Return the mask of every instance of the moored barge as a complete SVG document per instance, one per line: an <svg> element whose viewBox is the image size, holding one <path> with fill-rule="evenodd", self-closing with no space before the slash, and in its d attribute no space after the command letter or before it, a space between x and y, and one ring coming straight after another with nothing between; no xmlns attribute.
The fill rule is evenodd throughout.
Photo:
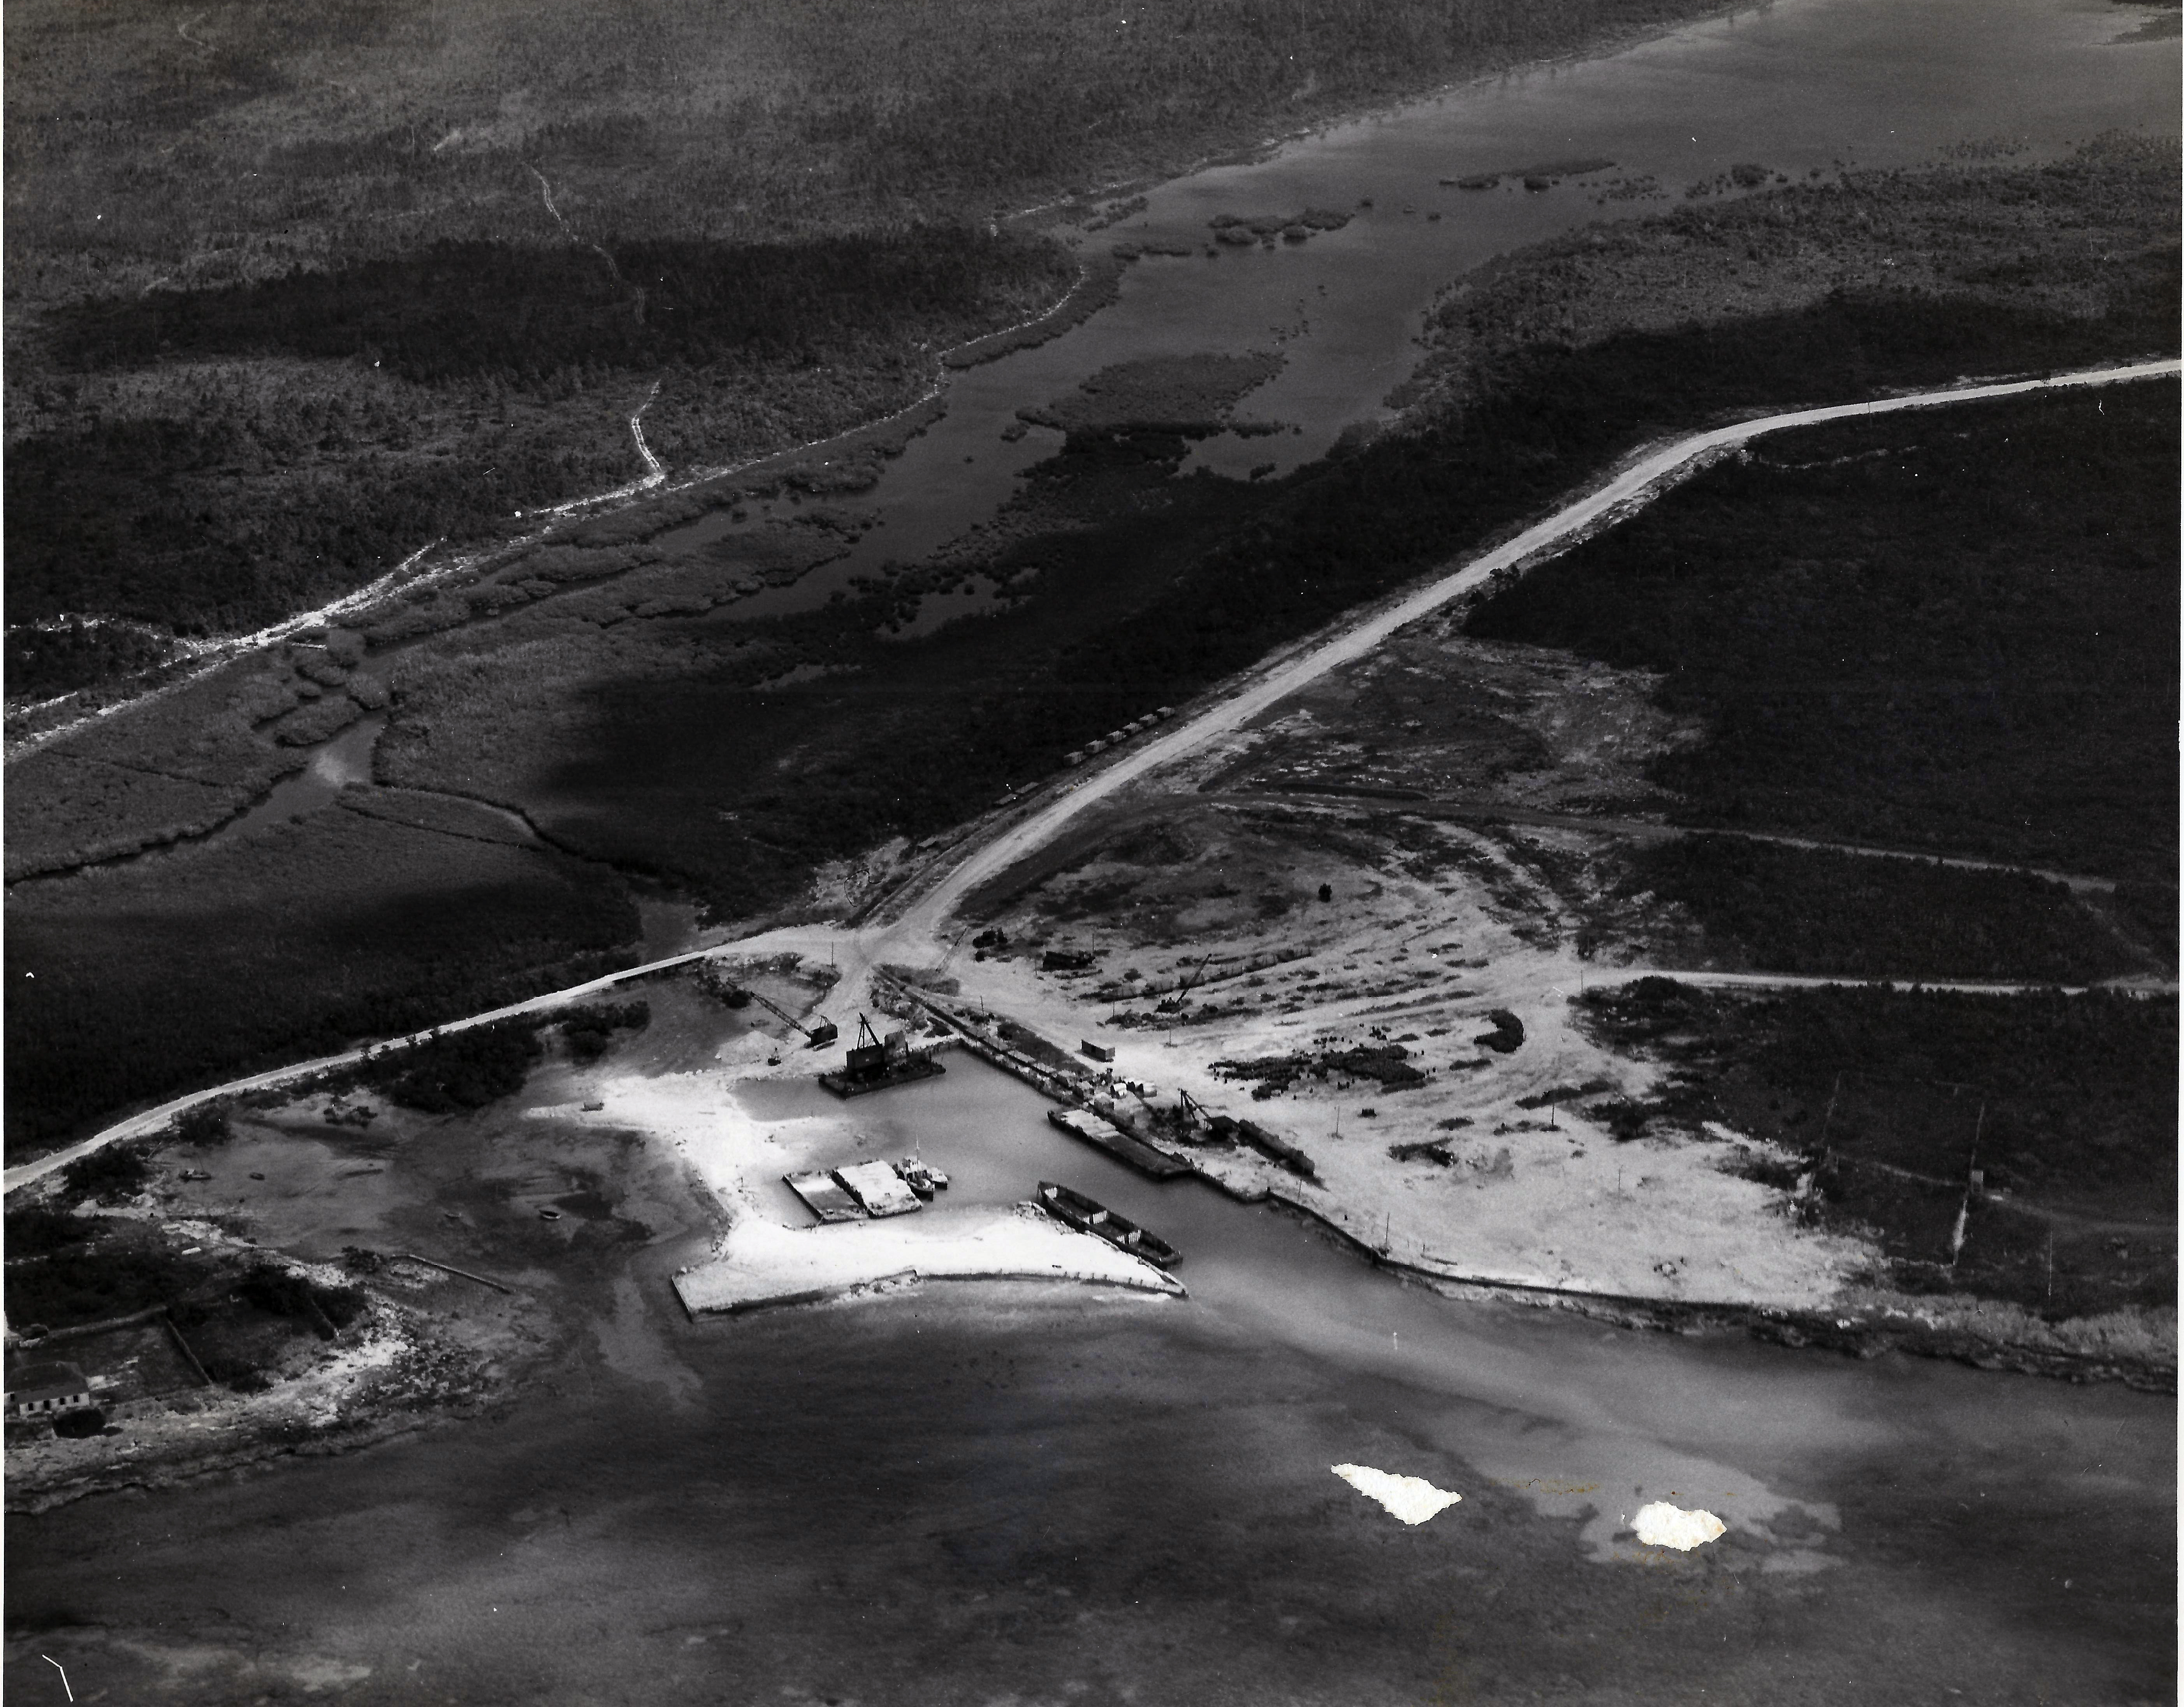
<svg viewBox="0 0 2184 1707"><path fill-rule="evenodd" d="M1182 1254L1164 1240L1083 1194L1052 1182L1040 1182L1038 1202L1049 1214L1075 1229L1094 1234L1165 1271L1180 1263Z"/></svg>

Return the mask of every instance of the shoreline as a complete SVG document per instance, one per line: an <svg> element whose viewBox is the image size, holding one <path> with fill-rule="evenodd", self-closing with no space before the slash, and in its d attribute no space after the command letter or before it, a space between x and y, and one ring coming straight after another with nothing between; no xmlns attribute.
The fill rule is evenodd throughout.
<svg viewBox="0 0 2184 1707"><path fill-rule="evenodd" d="M1193 1176L1240 1204L1269 1204L1315 1225L1374 1268L1455 1300L1488 1301L1571 1311L1623 1327L1682 1333L1730 1328L1786 1348L1832 1350L1868 1359L1893 1350L1993 1370L2072 1381L2112 1381L2139 1391L2174 1395L2177 1390L2177 1363L2059 1346L2049 1348L1981 1334L1953 1317L2014 1309L1964 1294L1936 1294L1922 1315L1915 1300L1875 1288L1857 1288L1834 1303L1794 1308L1735 1300L1663 1298L1474 1275L1396 1258L1274 1180L1254 1188L1229 1182L1184 1147L1163 1151L1185 1164ZM955 1043L1058 1103L1069 1106L1056 1071L964 1029L961 1020L925 993L900 985L903 995L957 1029L937 1048Z"/></svg>
<svg viewBox="0 0 2184 1707"><path fill-rule="evenodd" d="M1691 1333L1731 1329L1788 1348L1832 1351L1868 1360L1892 1352L1959 1362L1975 1368L2073 1382L2109 1381L2142 1392L2173 1396L2178 1392L2176 1365L2062 1348L2049 1349L1980 1336L1965 1328L1852 1297L1837 1308L1792 1309L1731 1301L1663 1299L1443 1273L1388 1255L1308 1204L1270 1187L1256 1198L1202 1172L1198 1177L1243 1203L1266 1203L1315 1225L1376 1268L1454 1300L1508 1303L1535 1309L1563 1309L1632 1330ZM1999 1308L1966 1295L1936 1294L1937 1304L1957 1301L1981 1309ZM1875 1308L1890 1313L1875 1321L1868 1312Z"/></svg>
<svg viewBox="0 0 2184 1707"><path fill-rule="evenodd" d="M1187 1295L1180 1282L1092 1234L1064 1226L1028 1202L1011 1205L928 1209L913 1215L804 1227L787 1227L749 1213L733 1224L710 1260L678 1269L671 1277L672 1288L691 1321L832 1300L931 1280L1045 1282L1107 1286L1167 1296Z"/></svg>
<svg viewBox="0 0 2184 1707"><path fill-rule="evenodd" d="M772 1310L884 1297L933 1282L969 1283L1002 1282L1060 1287L1110 1287L1158 1298L1181 1295L1180 1283L1170 1287L1130 1277L1098 1275L1089 1271L982 1271L972 1272L929 1271L910 1269L811 1290L758 1298L747 1302L718 1307L693 1306L678 1293L687 1317L694 1323L742 1318Z"/></svg>
<svg viewBox="0 0 2184 1707"><path fill-rule="evenodd" d="M1587 489L1586 494L1456 571L1404 589L1363 612L1347 613L1329 628L1280 651L1215 692L1206 709L1178 719L1177 726L1090 776L1053 782L952 871L919 872L886 898L894 907L937 878L939 906L956 904L950 888L973 892L982 859L999 876L1010 862L998 856L1022 826L1033 829L1068 795L1096 800L1162 759L1186 733L1205 737L1204 724L1241 721L1255 698L1272 702L1295 690L1283 676L1283 661L1323 654L1334 664L1365 650L1423 611L1438 609L1498 558L1520 564L1547 542L1538 537L1574 510L1569 532L1636 494L1617 492L1619 486L1652 492L1672 454L1662 450L1626 464L1620 478ZM1713 430L1678 442L1685 461L1776 425L1970 401L1975 398L2131 380L2175 372L2173 359L2123 369L2081 370L2047 379L1953 386L1942 391L1892 395L1875 401L1803 410ZM8 1170L9 1189L29 1184L71 1159L120 1138L152 1135L166 1118L214 1097L298 1079L353 1062L366 1052L359 1049L185 1094L110 1126L103 1132ZM2066 1346L2047 1348L2014 1338L2002 1343L1953 1324L1925 1323L1948 1355L2014 1358L2021 1366L2065 1374L2092 1370L2105 1377L2125 1365ZM433 1028L452 1031L520 1014L543 1013L589 995L740 946L723 942L636 966ZM1870 1330L1877 1336L1905 1335L1923 1344L1930 1336L1893 1324L1925 1320L1901 1310ZM1816 1309L1801 1334L1824 1337L1854 1328ZM1521 1287L1524 1283L1421 1271L1424 1278L1460 1286ZM1680 1302L1607 1299L1605 1307L1682 1309ZM2146 1378L2175 1382L2172 1362L2149 1367ZM1542 1292L1562 1298L1578 1295L1548 1287ZM1734 1303L1692 1308L1744 1309Z"/></svg>
<svg viewBox="0 0 2184 1707"><path fill-rule="evenodd" d="M1214 170L1262 164L1284 148L1346 125L1385 122L1425 102L1462 96L1503 81L1610 58L1702 24L1756 8L1733 0L1702 0L1691 8L1652 24L1607 31L1586 44L1559 52L1523 56L1406 93L1380 96L1357 104L1334 104L1301 122L1255 142L1236 142L1195 158L1187 166L1153 168L1138 175L1061 193L1050 200L997 216L997 223L1038 230L1070 223L1066 210L1095 211L1090 203L1143 193Z"/></svg>
<svg viewBox="0 0 2184 1707"><path fill-rule="evenodd" d="M799 1306L859 1303L918 1291L931 1281L1035 1283L1051 1296L1071 1286L1088 1296L1106 1288L1110 1302L1188 1297L1178 1280L1021 1204L934 1210L892 1220L807 1229L745 1220L746 1252L735 1251L737 1225L728 1226L710 1257L668 1272L649 1263L627 1271L649 1285L666 1278L692 1325ZM1955 1362L1977 1370L2119 1386L2159 1397L2176 1393L2175 1362L2063 1343L2044 1346L1980 1331L1977 1317L1997 1308L1941 1296L1927 1300L1854 1291L1830 1305L1787 1308L1722 1300L1675 1300L1480 1276L1390 1255L1283 1180L1229 1181L1184 1148L1177 1152L1198 1178L1239 1205L1267 1204L1313 1227L1400 1284L1421 1287L1453 1303L1498 1304L1565 1311L1613 1327L1699 1337L1733 1331L1788 1348L1876 1359L1892 1352ZM179 1450L101 1463L37 1465L28 1476L12 1468L7 1510L35 1515L99 1493L155 1492L254 1469L285 1457L330 1457L454 1424L515 1402L524 1375L510 1368L458 1372L440 1362L434 1390L364 1393L354 1411L310 1426L287 1416L244 1423L239 1438L172 1443ZM1056 1259L1027 1264L1016 1247L976 1249L979 1230L1015 1224ZM768 1255L794 1243L807 1254L850 1258L851 1266L827 1275L788 1273ZM685 1281L709 1271L743 1283L714 1300L695 1295ZM735 1211L699 1170L696 1178L720 1209ZM903 1261L897 1248L920 1246L938 1259Z"/></svg>

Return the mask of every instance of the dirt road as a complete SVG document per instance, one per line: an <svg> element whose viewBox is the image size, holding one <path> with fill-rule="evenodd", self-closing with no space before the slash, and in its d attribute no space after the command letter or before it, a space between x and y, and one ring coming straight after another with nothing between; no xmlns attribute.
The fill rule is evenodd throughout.
<svg viewBox="0 0 2184 1707"><path fill-rule="evenodd" d="M855 1001L872 965L889 959L915 962L933 959L943 926L966 894L1046 845L1089 809L1217 737L1234 731L1322 676L1363 657L1405 626L1435 611L1497 572L1566 545L1630 514L1728 451L1767 434L1849 418L2178 375L2184 362L2171 359L2068 372L2043 378L1982 383L1765 416L1698 433L1639 454L1603 483L1504 542L1426 583L1283 652L1241 676L1235 688L1056 792L910 891L905 911L859 930L798 926L669 957L437 1027L449 1031L557 1008L660 970L714 955L832 949L844 975L829 1004ZM11 1192L108 1144L159 1132L179 1113L209 1099L277 1086L360 1061L376 1044L234 1081L167 1101L51 1154L5 1170L4 1187ZM1676 972L1687 981L1766 987L1860 981L2005 994L2048 986L1789 977L1756 974ZM2175 991L2176 984L2131 986L2148 993ZM1609 975L1618 981L1646 974L1634 970Z"/></svg>
<svg viewBox="0 0 2184 1707"><path fill-rule="evenodd" d="M975 852L917 898L889 934L928 937L969 891L1043 845L1084 810L1214 737L1238 729L1309 683L1366 655L1401 629L1483 584L1496 572L1563 546L1630 514L1719 456L1766 434L1855 417L2022 395L2043 390L2105 385L2179 373L2184 363L2169 359L2072 372L2042 379L1986 383L1770 415L1696 434L1640 455L1598 487L1501 545L1245 674L1237 690L1078 781L1067 784L1056 797Z"/></svg>
<svg viewBox="0 0 2184 1707"><path fill-rule="evenodd" d="M2059 883L2079 893L2112 894L2117 886L2114 879L2074 874L1981 857L1907 848L1897 848L1719 826L1544 811L1492 802L1300 783L1273 791L1234 791L1190 797L1193 801L1223 801L1250 805L1291 806L1332 802L1353 807L1374 808L1423 817L1524 827L1556 828L1652 842L1700 837L1713 837L1859 857L1920 862L1951 869L2025 875Z"/></svg>

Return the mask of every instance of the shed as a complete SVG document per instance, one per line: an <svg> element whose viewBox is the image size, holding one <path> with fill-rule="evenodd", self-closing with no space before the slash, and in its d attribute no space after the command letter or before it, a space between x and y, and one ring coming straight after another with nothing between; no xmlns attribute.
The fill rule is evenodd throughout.
<svg viewBox="0 0 2184 1707"><path fill-rule="evenodd" d="M894 1166L883 1160L872 1160L833 1170L833 1176L871 1216L882 1217L916 1211L924 1206L909 1189Z"/></svg>
<svg viewBox="0 0 2184 1707"><path fill-rule="evenodd" d="M6 1410L11 1417L47 1416L89 1408L92 1402L89 1382L78 1366L64 1362L38 1362L22 1365L6 1371Z"/></svg>

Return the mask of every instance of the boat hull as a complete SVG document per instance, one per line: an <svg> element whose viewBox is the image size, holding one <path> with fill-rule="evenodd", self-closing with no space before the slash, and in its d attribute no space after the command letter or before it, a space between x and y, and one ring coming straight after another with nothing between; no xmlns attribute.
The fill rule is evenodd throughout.
<svg viewBox="0 0 2184 1707"><path fill-rule="evenodd" d="M1066 1225L1098 1237L1164 1271L1174 1267L1182 1261L1181 1254L1164 1240L1080 1193L1054 1182L1041 1182L1038 1202L1042 1209Z"/></svg>

